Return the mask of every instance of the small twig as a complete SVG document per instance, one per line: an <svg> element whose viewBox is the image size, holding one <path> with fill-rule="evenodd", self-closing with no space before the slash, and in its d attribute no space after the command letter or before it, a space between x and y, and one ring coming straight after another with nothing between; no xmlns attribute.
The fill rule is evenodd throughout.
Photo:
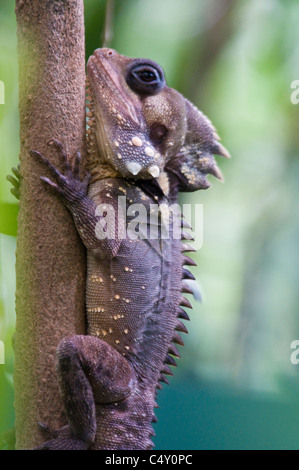
<svg viewBox="0 0 299 470"><path fill-rule="evenodd" d="M102 47L108 47L111 43L113 36L113 27L114 7L114 0L107 0L106 5L105 23L104 28L103 38Z"/></svg>

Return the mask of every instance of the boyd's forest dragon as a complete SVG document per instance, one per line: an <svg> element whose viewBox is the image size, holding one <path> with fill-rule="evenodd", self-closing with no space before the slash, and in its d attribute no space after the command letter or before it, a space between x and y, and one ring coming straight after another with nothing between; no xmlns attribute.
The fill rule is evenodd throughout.
<svg viewBox="0 0 299 470"><path fill-rule="evenodd" d="M184 309L192 307L183 293L194 293L194 277L184 266L196 265L184 252L194 251L186 241L193 237L184 232L186 225L182 216L168 209L176 204L179 191L192 191L209 188L208 173L222 179L212 154L229 157L209 120L191 103L175 90L167 86L162 68L151 60L127 58L110 49L97 49L89 59L87 66L88 87L87 107L88 174L83 179L79 176L80 154L76 156L74 164L70 164L59 143L51 142L62 155L63 171L59 171L37 151L31 151L32 155L48 168L51 178L41 177L60 197L72 215L79 234L87 250L86 310L87 334L64 338L58 346L57 357L58 378L68 423L39 448L44 449L75 449L144 450L152 447L155 398L161 382L167 382L165 375L172 374L170 366L175 365L174 355L180 357L176 344L183 344L179 332L188 332L181 321L190 319ZM138 231L133 223L138 213ZM179 219L180 238L176 228Z"/></svg>

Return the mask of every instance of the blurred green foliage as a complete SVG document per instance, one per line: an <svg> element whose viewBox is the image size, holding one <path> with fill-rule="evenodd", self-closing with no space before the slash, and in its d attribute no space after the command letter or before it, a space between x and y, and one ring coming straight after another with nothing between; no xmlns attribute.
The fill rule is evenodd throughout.
<svg viewBox="0 0 299 470"><path fill-rule="evenodd" d="M298 155L299 107L290 102L291 82L299 78L299 6L297 0L245 0L241 2L234 0L115 0L114 37L111 46L127 56L152 58L164 67L169 85L176 88L195 103L213 122L232 156L231 161L216 158L225 176L224 186L215 180L208 191L182 196L180 201L204 204L204 245L195 256L199 268L192 270L201 284L204 299L201 306L195 302L181 360L170 387L160 393L156 445L160 449L298 448L296 436L298 415L299 366L290 363L290 343L299 337L298 307L299 303L299 162ZM5 83L5 104L0 106L0 228L0 286L0 339L5 342L6 364L0 366L0 432L13 424L13 390L12 383L13 357L11 341L14 324L14 254L17 205L11 194L5 176L18 162L18 130L16 28L12 0L2 0L0 7L0 79ZM85 0L87 58L101 43L105 1Z"/></svg>

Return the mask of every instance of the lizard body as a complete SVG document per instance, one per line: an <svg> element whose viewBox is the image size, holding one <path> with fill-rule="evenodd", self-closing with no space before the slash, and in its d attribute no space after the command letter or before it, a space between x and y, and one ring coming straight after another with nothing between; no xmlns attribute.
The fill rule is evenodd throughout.
<svg viewBox="0 0 299 470"><path fill-rule="evenodd" d="M174 214L168 209L177 202L178 191L192 191L209 187L206 177L209 172L221 180L221 175L212 154L228 155L209 120L177 91L167 87L162 69L151 60L127 58L110 49L97 49L88 61L87 70L88 82L88 169L91 176L80 180L78 156L73 169L64 155L64 170L62 174L37 151L31 151L50 171L56 182L46 177L41 178L58 193L73 216L76 227L87 249L86 311L87 335L64 338L58 347L58 376L62 398L69 424L57 432L57 436L41 445L42 449L149 449L152 445L155 397L160 381L168 382L164 375L172 374L169 365L176 365L173 356L180 356L174 343L184 344L178 332L188 332L180 319L189 319L182 307L192 307L183 294L193 292L188 282L193 276L183 266L196 264L184 253L193 249L183 241L191 237L183 233L180 240L174 235L177 224L181 225L181 214ZM141 205L145 214L139 221L137 233L132 224ZM153 210L158 210L158 216L153 225L149 217ZM166 224L169 231L167 238L161 235ZM150 236L154 227L156 236Z"/></svg>

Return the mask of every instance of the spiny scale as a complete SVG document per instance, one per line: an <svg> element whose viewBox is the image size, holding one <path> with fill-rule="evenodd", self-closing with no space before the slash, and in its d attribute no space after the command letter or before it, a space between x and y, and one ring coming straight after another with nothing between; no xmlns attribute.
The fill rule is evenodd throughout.
<svg viewBox="0 0 299 470"><path fill-rule="evenodd" d="M188 279L195 280L195 279L194 275L187 270L188 269L183 268L183 279Z"/></svg>
<svg viewBox="0 0 299 470"><path fill-rule="evenodd" d="M159 380L159 381L164 383L168 385L169 385L169 382L163 374L161 374Z"/></svg>
<svg viewBox="0 0 299 470"><path fill-rule="evenodd" d="M188 314L181 308L179 308L178 311L178 318L184 319L185 320L190 321L190 318Z"/></svg>
<svg viewBox="0 0 299 470"><path fill-rule="evenodd" d="M168 352L174 356L178 358L181 358L181 355L177 348L172 344L171 344L168 349Z"/></svg>
<svg viewBox="0 0 299 470"><path fill-rule="evenodd" d="M181 306L192 309L192 306L188 299L187 299L183 296L181 296L180 303Z"/></svg>
<svg viewBox="0 0 299 470"><path fill-rule="evenodd" d="M160 376L159 381L164 383L169 384L169 381L165 378L163 374L173 375L172 371L166 364L170 365L175 366L177 365L171 354L179 358L180 354L177 348L172 343L169 348L169 352L171 355L167 355L164 361L164 365ZM182 322L178 320L172 340L172 342L181 345L179 346L184 346L184 343L181 337L177 331L185 333L188 333L188 330ZM182 285L181 292L193 294L192 290L187 288L183 283L183 279L188 279L195 280L195 277L187 270L184 267L182 270ZM182 318L189 321L189 317L185 311L179 308L178 313L178 318ZM185 297L181 297L181 305L184 305L186 307L191 308L191 304L189 302ZM188 257L183 257L184 265L186 260L189 265L194 261ZM185 248L189 249L189 244L187 247L183 245L182 250L183 252ZM156 388L160 389L163 387L159 383ZM186 234L183 234L181 238L186 239ZM186 226L186 224L183 224L183 218L182 220L182 226ZM188 239L192 239L191 235ZM188 224L188 228L190 227Z"/></svg>
<svg viewBox="0 0 299 470"><path fill-rule="evenodd" d="M178 322L176 326L176 330L187 334L188 332L187 328L186 327L183 323L178 320Z"/></svg>
<svg viewBox="0 0 299 470"><path fill-rule="evenodd" d="M194 237L190 234L186 232L182 232L182 240L189 240L194 241Z"/></svg>
<svg viewBox="0 0 299 470"><path fill-rule="evenodd" d="M174 367L177 367L177 364L174 358L168 354L167 355L164 362L166 363L164 364L168 364Z"/></svg>
<svg viewBox="0 0 299 470"><path fill-rule="evenodd" d="M183 257L183 263L181 264L185 265L192 266L197 266L197 263L189 257L185 255Z"/></svg>
<svg viewBox="0 0 299 470"><path fill-rule="evenodd" d="M187 285L182 283L182 287L181 292L183 293L187 293L193 295L193 290Z"/></svg>
<svg viewBox="0 0 299 470"><path fill-rule="evenodd" d="M164 365L162 371L162 373L170 376L173 376L173 373L169 367L165 364Z"/></svg>
<svg viewBox="0 0 299 470"><path fill-rule="evenodd" d="M182 243L182 250L183 254L185 252L196 252L196 249L189 244Z"/></svg>

